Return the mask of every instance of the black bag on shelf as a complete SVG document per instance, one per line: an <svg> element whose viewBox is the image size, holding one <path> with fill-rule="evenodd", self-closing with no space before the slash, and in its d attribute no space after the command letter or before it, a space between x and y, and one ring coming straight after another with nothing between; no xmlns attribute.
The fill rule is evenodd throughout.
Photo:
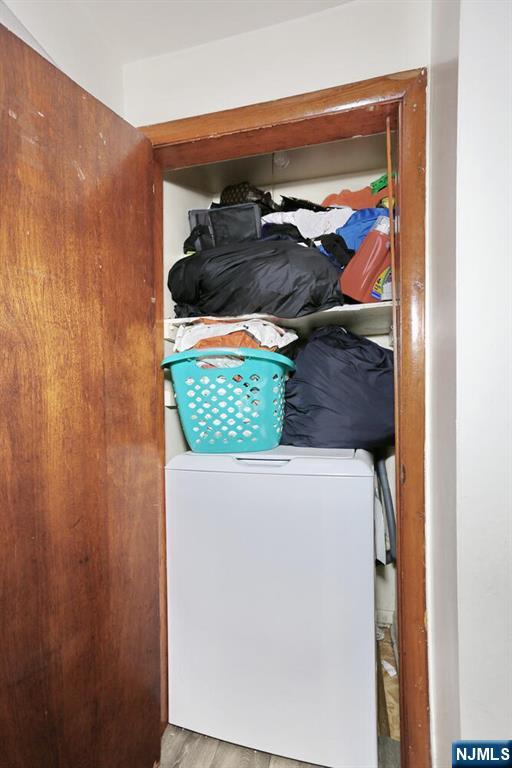
<svg viewBox="0 0 512 768"><path fill-rule="evenodd" d="M231 206L243 203L256 203L259 207L262 216L272 212L281 210L280 206L274 202L269 191L264 191L245 181L225 187L222 191L219 203L223 206Z"/></svg>
<svg viewBox="0 0 512 768"><path fill-rule="evenodd" d="M308 341L295 351L296 371L287 382L284 426L281 443L287 445L326 448L364 448L370 450L394 443L394 392L393 353L366 338L336 326L318 328L311 335Z"/></svg>
<svg viewBox="0 0 512 768"><path fill-rule="evenodd" d="M218 207L207 209L197 209L188 211L191 234L184 243L184 252L204 250L225 245L229 243L236 243L256 240L261 237L261 217L259 207L251 202L246 204L224 207Z"/></svg>
<svg viewBox="0 0 512 768"><path fill-rule="evenodd" d="M301 209L312 210L310 211L316 212L327 211L329 208L305 199L281 195L281 204L279 209L284 212L292 212Z"/></svg>
<svg viewBox="0 0 512 768"><path fill-rule="evenodd" d="M342 304L343 298L338 285L338 272L317 249L305 247L291 241L259 241L234 244L199 252L181 259L169 270L168 286L176 305L176 317L207 315L232 316L254 313L269 314L291 318Z"/></svg>

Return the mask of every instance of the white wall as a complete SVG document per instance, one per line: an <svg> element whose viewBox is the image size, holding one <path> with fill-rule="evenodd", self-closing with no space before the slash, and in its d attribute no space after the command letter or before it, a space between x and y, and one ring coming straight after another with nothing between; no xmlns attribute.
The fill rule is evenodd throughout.
<svg viewBox="0 0 512 768"><path fill-rule="evenodd" d="M119 62L113 57L107 40L102 38L102 30L94 22L94 17L87 13L79 2L62 2L58 0L6 0L5 4L11 12L10 17L15 16L32 38L32 42L6 22L2 22L40 52L42 48L48 58L72 79L116 112L122 115L123 93L122 68Z"/></svg>
<svg viewBox="0 0 512 768"><path fill-rule="evenodd" d="M428 36L430 7L430 0L391 0L384 2L377 0L355 0L349 3L303 18L166 55L130 63L124 68L125 116L134 126L226 109L287 96L408 69L424 66L429 60ZM267 6L262 5L262 14Z"/></svg>
<svg viewBox="0 0 512 768"><path fill-rule="evenodd" d="M457 167L457 105L459 26L459 0L438 0L432 4L431 54L429 77L429 127L427 205L428 228L427 319L427 425L426 495L427 593L432 750L434 765L443 768L450 764L451 742L460 736L458 672L456 493L456 177Z"/></svg>
<svg viewBox="0 0 512 768"><path fill-rule="evenodd" d="M512 718L512 302L509 295L512 278L512 254L510 228L512 161L511 147L512 123L511 61L512 3L492 0L462 0L460 33L457 222L457 481L460 687L462 736L466 738L500 739L511 730Z"/></svg>
<svg viewBox="0 0 512 768"><path fill-rule="evenodd" d="M51 61L51 58L24 26L17 17L7 6L2 0L0 0L0 22L18 37L33 48L41 55Z"/></svg>

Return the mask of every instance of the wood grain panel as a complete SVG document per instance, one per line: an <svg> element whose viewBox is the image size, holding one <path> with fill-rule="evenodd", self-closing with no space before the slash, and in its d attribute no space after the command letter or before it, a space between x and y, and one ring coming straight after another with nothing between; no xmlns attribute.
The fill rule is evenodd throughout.
<svg viewBox="0 0 512 768"><path fill-rule="evenodd" d="M164 330L163 325L164 309L163 250L163 175L159 165L153 161L154 228L153 250L154 254L154 298L156 323L155 356L159 362L164 356ZM164 732L168 724L168 650L167 589L166 530L166 516L165 503L160 504L159 536L160 632L160 708L161 732ZM164 457L165 453L165 436L164 417L157 422L157 446L160 459L159 467L161 487L164 488L165 478ZM164 391L161 370L158 365L154 371L157 409L163 414L164 410Z"/></svg>
<svg viewBox="0 0 512 768"><path fill-rule="evenodd" d="M341 115L336 113L316 116L301 120L234 133L229 133L211 137L208 148L198 140L155 148L155 156L166 170L242 157L247 157L272 152L317 144L317 137L320 132L326 142L361 136L371 135L382 132L386 117L391 117L393 126L396 113L396 104L391 102L377 105L373 108L367 108L363 116L354 111L348 112Z"/></svg>
<svg viewBox="0 0 512 768"><path fill-rule="evenodd" d="M5 412L1 441L2 470L0 484L4 508L0 521L1 560L0 764L9 768L143 768L158 758L160 713L158 539L162 492L158 435L161 414L156 389L155 304L153 161L150 142L2 27L0 33L1 180L1 316L3 364L0 369L1 394Z"/></svg>
<svg viewBox="0 0 512 768"><path fill-rule="evenodd" d="M397 261L399 279L398 292L399 300L397 337L398 389L400 406L397 413L398 421L397 470L398 596L400 667L400 699L402 766L429 766L431 761L430 750L425 565L425 264L426 88L427 74L424 69L409 87L400 106L399 123L399 174L398 201L400 213L400 246Z"/></svg>
<svg viewBox="0 0 512 768"><path fill-rule="evenodd" d="M394 129L398 103L417 75L417 69L282 99L230 110L147 126L141 128L151 141L155 149L155 157L164 168L169 169L286 149L363 135L370 135L385 131L387 117L391 118Z"/></svg>

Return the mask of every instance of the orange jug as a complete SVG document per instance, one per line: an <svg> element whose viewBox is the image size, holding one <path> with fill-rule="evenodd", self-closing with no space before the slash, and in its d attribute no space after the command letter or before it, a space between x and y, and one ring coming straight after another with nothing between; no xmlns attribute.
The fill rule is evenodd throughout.
<svg viewBox="0 0 512 768"><path fill-rule="evenodd" d="M340 278L340 288L343 294L363 303L367 303L381 301L387 298L387 286L391 280L390 231L389 216L379 216L374 226L366 236L359 248L344 270Z"/></svg>

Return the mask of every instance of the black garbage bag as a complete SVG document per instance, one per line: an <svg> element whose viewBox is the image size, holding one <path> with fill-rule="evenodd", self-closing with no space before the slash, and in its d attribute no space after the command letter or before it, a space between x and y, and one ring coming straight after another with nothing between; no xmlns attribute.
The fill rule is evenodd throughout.
<svg viewBox="0 0 512 768"><path fill-rule="evenodd" d="M280 207L272 198L270 192L262 190L246 181L224 187L222 191L219 203L223 206L230 206L245 203L257 203L261 212L261 217L271 212L279 211ZM212 207L217 206L213 202Z"/></svg>
<svg viewBox="0 0 512 768"><path fill-rule="evenodd" d="M232 244L198 252L180 259L169 271L168 286L176 305L176 317L210 315L224 316L254 313L269 314L292 318L342 304L343 298L338 285L339 273L317 249L305 247L291 241L255 241L246 243Z"/></svg>
<svg viewBox="0 0 512 768"><path fill-rule="evenodd" d="M307 342L297 349L295 355L296 371L286 384L286 399L284 425L281 443L287 445L326 448L364 448L370 450L394 443L394 394L393 353L370 340L335 326L319 328L312 333Z"/></svg>
<svg viewBox="0 0 512 768"><path fill-rule="evenodd" d="M286 212L297 211L295 210L304 209L316 212L325 211L329 210L329 208L305 199L287 196L281 196L281 204L278 209Z"/></svg>

